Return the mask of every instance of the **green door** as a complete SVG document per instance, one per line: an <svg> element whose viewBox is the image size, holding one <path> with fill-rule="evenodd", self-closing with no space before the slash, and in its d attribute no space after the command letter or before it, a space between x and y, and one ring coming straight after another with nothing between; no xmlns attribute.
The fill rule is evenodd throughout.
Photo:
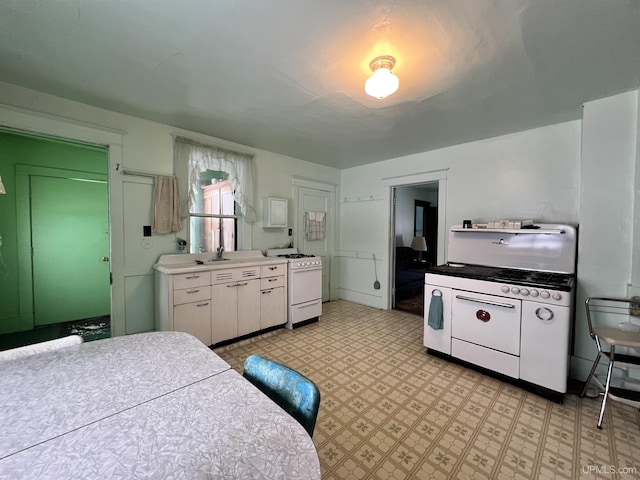
<svg viewBox="0 0 640 480"><path fill-rule="evenodd" d="M110 285L108 221L108 190L104 175L70 172L69 178L30 175L34 320L36 326L86 319L110 314Z"/></svg>

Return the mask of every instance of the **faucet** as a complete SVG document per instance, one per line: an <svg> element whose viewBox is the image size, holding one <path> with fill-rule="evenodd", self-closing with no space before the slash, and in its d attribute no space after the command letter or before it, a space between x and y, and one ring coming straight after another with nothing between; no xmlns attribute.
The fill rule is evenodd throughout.
<svg viewBox="0 0 640 480"><path fill-rule="evenodd" d="M222 259L222 255L224 251L224 247L222 246L221 246L216 249L216 259Z"/></svg>

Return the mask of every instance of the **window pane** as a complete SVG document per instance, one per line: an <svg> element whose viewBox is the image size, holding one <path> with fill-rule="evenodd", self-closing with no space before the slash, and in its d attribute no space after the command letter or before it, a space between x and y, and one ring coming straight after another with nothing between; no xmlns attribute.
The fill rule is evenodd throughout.
<svg viewBox="0 0 640 480"><path fill-rule="evenodd" d="M198 184L196 188L197 193L195 204L190 207L191 213L214 215L234 215L236 206L234 199L234 194L226 172L207 170L200 174ZM190 253L218 252L218 248L222 245L225 251L234 251L236 247L236 234L237 220L233 218L227 219L212 217L190 217L190 236L191 240Z"/></svg>
<svg viewBox="0 0 640 480"><path fill-rule="evenodd" d="M231 192L231 188L227 179L229 175L225 172L206 170L200 174L199 178L198 185L195 185L196 195L194 204L190 205L190 213L208 213L221 214L221 192L226 191Z"/></svg>
<svg viewBox="0 0 640 480"><path fill-rule="evenodd" d="M190 217L190 224L191 239L190 252L193 253L216 252L220 245L221 241L225 251L235 251L236 247L235 241L236 237L236 219L232 218L227 218L223 219L207 217ZM221 221L223 228L221 233L220 226Z"/></svg>

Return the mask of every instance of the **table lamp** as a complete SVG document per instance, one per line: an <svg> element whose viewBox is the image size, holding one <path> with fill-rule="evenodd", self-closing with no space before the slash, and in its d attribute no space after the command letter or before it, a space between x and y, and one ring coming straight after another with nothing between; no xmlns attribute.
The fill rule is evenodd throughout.
<svg viewBox="0 0 640 480"><path fill-rule="evenodd" d="M424 263L425 259L424 261L422 257L422 252L426 252L428 250L427 247L425 237L414 237L411 243L411 244L410 248L415 251L419 251L419 261Z"/></svg>

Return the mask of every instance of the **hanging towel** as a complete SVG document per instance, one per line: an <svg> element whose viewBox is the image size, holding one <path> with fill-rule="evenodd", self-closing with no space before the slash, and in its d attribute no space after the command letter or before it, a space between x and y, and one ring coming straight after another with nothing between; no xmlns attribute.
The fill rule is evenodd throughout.
<svg viewBox="0 0 640 480"><path fill-rule="evenodd" d="M428 318L428 324L432 329L437 330L443 329L443 310L442 295L440 291L434 290L432 293L429 309Z"/></svg>
<svg viewBox="0 0 640 480"><path fill-rule="evenodd" d="M307 240L322 240L325 238L325 234L326 212L315 212L309 211L305 213L305 228L304 230Z"/></svg>
<svg viewBox="0 0 640 480"><path fill-rule="evenodd" d="M155 176L154 199L154 220L153 231L162 234L166 233L177 232L181 230L181 225L179 213L179 197L177 176Z"/></svg>

